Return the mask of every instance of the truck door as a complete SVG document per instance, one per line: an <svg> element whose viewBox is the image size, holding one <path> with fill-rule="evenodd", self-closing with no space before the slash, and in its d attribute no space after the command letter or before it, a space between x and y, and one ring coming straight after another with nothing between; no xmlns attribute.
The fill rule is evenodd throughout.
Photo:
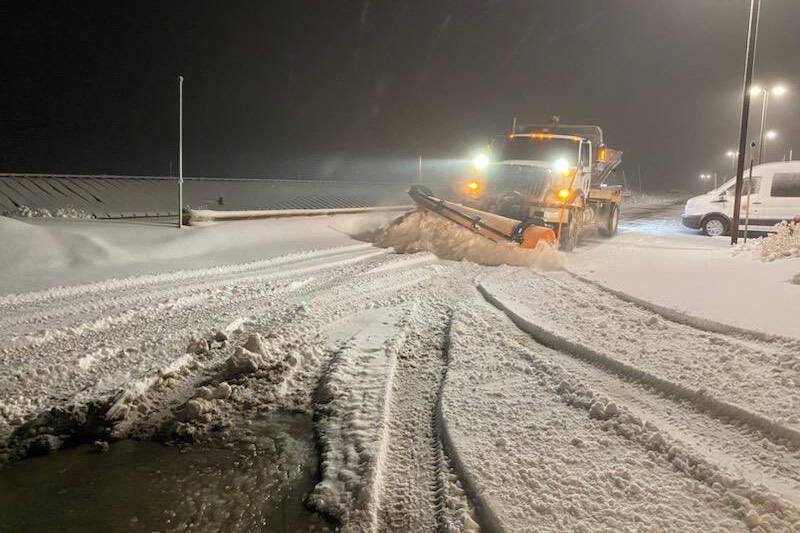
<svg viewBox="0 0 800 533"><path fill-rule="evenodd" d="M796 216L800 216L800 172L777 172L773 175L769 191L762 190L761 198L762 204L758 206L759 216L764 226L771 226L783 220L791 220Z"/></svg>

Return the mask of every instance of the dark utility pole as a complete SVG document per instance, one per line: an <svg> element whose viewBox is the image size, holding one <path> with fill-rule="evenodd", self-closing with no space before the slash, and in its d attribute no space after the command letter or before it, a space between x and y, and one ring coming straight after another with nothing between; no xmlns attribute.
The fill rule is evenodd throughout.
<svg viewBox="0 0 800 533"><path fill-rule="evenodd" d="M178 75L179 97L179 143L178 166L178 221L178 229L182 228L183 181L183 83L184 79L182 75Z"/></svg>
<svg viewBox="0 0 800 533"><path fill-rule="evenodd" d="M736 173L735 196L733 210L733 218L731 230L731 244L736 244L738 240L741 203L741 198L747 141L748 120L750 108L750 90L754 61L761 0L751 0L747 47L742 98L742 112L740 126L740 132Z"/></svg>

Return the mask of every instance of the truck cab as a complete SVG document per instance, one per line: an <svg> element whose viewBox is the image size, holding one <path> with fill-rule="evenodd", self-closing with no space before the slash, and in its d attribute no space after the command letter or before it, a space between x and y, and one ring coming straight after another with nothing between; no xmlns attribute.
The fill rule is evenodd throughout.
<svg viewBox="0 0 800 533"><path fill-rule="evenodd" d="M603 143L601 129L596 126L577 126L531 125L522 127L489 145L480 160L483 164L474 164L468 177L459 187L462 204L519 220L528 220L535 224L551 227L561 236L562 246L572 248L582 227L604 216L609 219L604 227L612 235L616 230L621 190L602 187L602 182L621 160L621 152L608 150ZM609 162L609 152L613 153L614 162Z"/></svg>

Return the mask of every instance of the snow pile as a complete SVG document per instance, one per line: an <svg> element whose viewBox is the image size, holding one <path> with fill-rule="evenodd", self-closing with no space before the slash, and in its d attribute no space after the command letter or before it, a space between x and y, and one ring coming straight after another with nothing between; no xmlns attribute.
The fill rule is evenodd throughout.
<svg viewBox="0 0 800 533"><path fill-rule="evenodd" d="M18 207L13 210L3 212L1 216L30 218L34 217L51 218L75 218L84 219L93 218L93 215L84 211L84 210L72 207L61 207L52 211L45 208L32 208L24 205Z"/></svg>
<svg viewBox="0 0 800 533"><path fill-rule="evenodd" d="M739 253L749 251L753 251L759 253L763 261L773 261L779 259L800 257L800 221L787 222L783 221L774 226L775 232L766 237L762 238L754 239L749 242L739 244L733 253Z"/></svg>
<svg viewBox="0 0 800 533"><path fill-rule="evenodd" d="M423 250L431 251L440 258L460 261L465 260L484 265L493 266L504 264L516 266L533 266L550 270L564 268L564 256L546 243L542 242L533 250L521 248L512 243L496 243L436 215L426 212L415 211L397 220L375 236L375 243L382 247L390 247L399 253L413 253Z"/></svg>

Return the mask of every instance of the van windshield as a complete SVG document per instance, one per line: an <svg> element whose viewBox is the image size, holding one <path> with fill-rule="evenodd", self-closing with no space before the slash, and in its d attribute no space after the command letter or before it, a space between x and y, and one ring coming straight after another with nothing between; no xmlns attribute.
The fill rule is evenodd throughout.
<svg viewBox="0 0 800 533"><path fill-rule="evenodd" d="M761 178L753 175L752 180L752 189L750 190L750 194L759 194ZM724 191L728 196L732 198L735 194L735 189L736 183L735 181L727 187ZM749 178L745 175L742 188L742 195L748 195L748 188Z"/></svg>
<svg viewBox="0 0 800 533"><path fill-rule="evenodd" d="M529 137L514 137L507 142L503 149L500 161L517 160L528 160L550 162L554 162L560 159L566 160L569 165L575 165L577 161L578 146L578 142L567 139L533 139Z"/></svg>

